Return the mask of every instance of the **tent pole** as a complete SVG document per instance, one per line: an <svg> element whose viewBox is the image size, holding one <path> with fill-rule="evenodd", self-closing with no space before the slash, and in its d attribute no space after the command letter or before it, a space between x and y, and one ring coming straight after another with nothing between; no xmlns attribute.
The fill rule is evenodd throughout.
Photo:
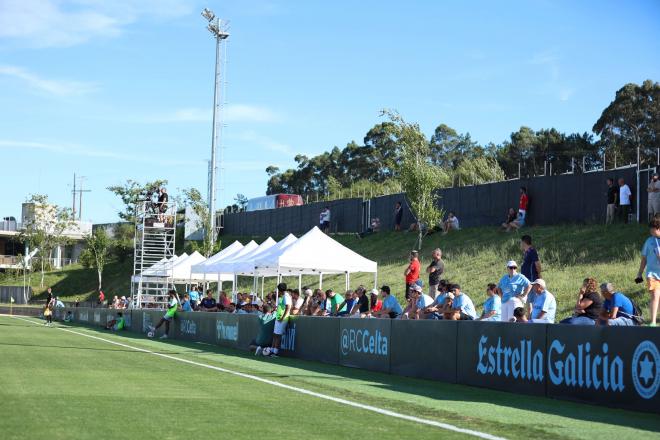
<svg viewBox="0 0 660 440"><path fill-rule="evenodd" d="M321 272L319 275L319 289L322 289L323 274Z"/></svg>
<svg viewBox="0 0 660 440"><path fill-rule="evenodd" d="M261 298L263 301L264 297L264 288L265 276L262 276L261 294Z"/></svg>
<svg viewBox="0 0 660 440"><path fill-rule="evenodd" d="M299 274L298 279L298 290L300 291L302 288L302 274Z"/></svg>
<svg viewBox="0 0 660 440"><path fill-rule="evenodd" d="M377 287L377 272L375 272L374 275L374 289L378 288Z"/></svg>

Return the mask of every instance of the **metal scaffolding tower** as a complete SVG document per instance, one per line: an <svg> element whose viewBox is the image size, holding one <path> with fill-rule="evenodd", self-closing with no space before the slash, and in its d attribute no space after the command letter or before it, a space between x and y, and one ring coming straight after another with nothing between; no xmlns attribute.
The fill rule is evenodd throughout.
<svg viewBox="0 0 660 440"><path fill-rule="evenodd" d="M162 213L157 203L148 200L139 202L136 208L135 235L134 244L134 267L133 276L131 281L132 303L134 308L153 307L163 308L167 302L167 290L174 288L172 277L172 271L175 253L176 219L176 203L168 203L167 207Z"/></svg>

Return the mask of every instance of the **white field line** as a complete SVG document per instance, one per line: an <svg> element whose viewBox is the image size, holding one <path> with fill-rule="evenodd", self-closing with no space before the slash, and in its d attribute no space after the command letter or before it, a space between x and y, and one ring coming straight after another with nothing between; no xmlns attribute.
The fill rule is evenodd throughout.
<svg viewBox="0 0 660 440"><path fill-rule="evenodd" d="M180 362L229 374L274 386L310 396L357 408L392 417L416 423L435 427L450 431L456 432L489 440L504 440L504 438L478 431L462 428L433 420L412 416L377 407L323 394L252 375L190 360L166 354L160 353L91 335L60 327L53 327L59 330L97 340L137 351ZM42 325L31 320L11 315L11 317L38 325Z"/></svg>

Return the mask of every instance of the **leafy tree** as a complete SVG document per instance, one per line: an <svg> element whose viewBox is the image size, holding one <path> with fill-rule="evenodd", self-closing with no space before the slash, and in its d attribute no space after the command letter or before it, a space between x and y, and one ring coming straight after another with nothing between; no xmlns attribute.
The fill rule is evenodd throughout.
<svg viewBox="0 0 660 440"><path fill-rule="evenodd" d="M142 201L147 199L149 195L154 193L161 187L167 184L167 180L157 180L143 184L142 184L129 178L123 185L117 185L108 187L107 189L119 197L120 197L124 205L124 210L118 213L119 217L123 220L134 223L136 214L136 209L138 202Z"/></svg>
<svg viewBox="0 0 660 440"><path fill-rule="evenodd" d="M616 92L615 99L603 111L600 117L593 127L593 131L600 136L602 141L608 152L616 154L620 163L637 162L637 149L640 149L641 163L650 164L655 164L656 149L660 147L660 96L660 83L647 80L640 85L628 83Z"/></svg>
<svg viewBox="0 0 660 440"><path fill-rule="evenodd" d="M203 198L199 190L195 188L189 188L182 191L185 199L185 203L191 207L197 218L195 225L198 229L204 230L204 238L198 250L205 256L209 257L213 250L212 245L211 236L208 232L208 226L210 222L210 217L208 205Z"/></svg>
<svg viewBox="0 0 660 440"><path fill-rule="evenodd" d="M40 287L43 287L46 264L53 250L59 246L63 246L71 242L71 239L64 234L67 232L73 232L77 227L70 208L61 208L54 204L50 204L47 195L33 194L27 202L32 204L30 216L24 222L23 229L19 235L19 239L27 245L30 249L34 250L38 249L41 273Z"/></svg>
<svg viewBox="0 0 660 440"><path fill-rule="evenodd" d="M440 168L432 164L429 159L430 151L429 143L418 124L406 122L398 113L391 111L383 111L385 115L397 126L397 142L402 146L402 160L400 168L400 177L402 185L418 223L418 249L421 249L423 237L429 231L439 225L444 214L438 207L438 190L449 182L449 176Z"/></svg>
<svg viewBox="0 0 660 440"><path fill-rule="evenodd" d="M248 203L248 199L245 195L238 193L234 198L234 200L239 207L240 211L245 211L246 208Z"/></svg>
<svg viewBox="0 0 660 440"><path fill-rule="evenodd" d="M504 172L500 167L498 163L493 157L479 157L460 161L456 169L451 173L454 185L461 186L474 185L500 181L505 180Z"/></svg>
<svg viewBox="0 0 660 440"><path fill-rule="evenodd" d="M102 290L102 278L104 267L107 261L112 240L108 236L104 228L97 228L93 233L85 237L85 242L86 246L80 257L82 263L85 267L96 269L98 276L98 290Z"/></svg>
<svg viewBox="0 0 660 440"><path fill-rule="evenodd" d="M134 249L135 225L127 222L123 222L116 225L113 231L113 238L111 242L110 252L118 261L123 262L132 257Z"/></svg>

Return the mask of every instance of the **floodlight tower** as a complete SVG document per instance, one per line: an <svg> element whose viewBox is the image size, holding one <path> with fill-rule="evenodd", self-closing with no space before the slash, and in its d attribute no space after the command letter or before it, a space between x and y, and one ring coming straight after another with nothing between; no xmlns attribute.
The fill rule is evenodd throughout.
<svg viewBox="0 0 660 440"><path fill-rule="evenodd" d="M221 74L222 48L226 39L229 37L227 23L216 17L214 13L206 7L201 14L208 23L207 28L216 40L216 54L214 92L212 139L211 159L210 163L209 188L208 201L210 218L207 230L210 235L211 246L213 246L215 239L215 221L216 199L216 181L217 167L216 162L218 139L218 128L220 116L219 110L221 106Z"/></svg>

